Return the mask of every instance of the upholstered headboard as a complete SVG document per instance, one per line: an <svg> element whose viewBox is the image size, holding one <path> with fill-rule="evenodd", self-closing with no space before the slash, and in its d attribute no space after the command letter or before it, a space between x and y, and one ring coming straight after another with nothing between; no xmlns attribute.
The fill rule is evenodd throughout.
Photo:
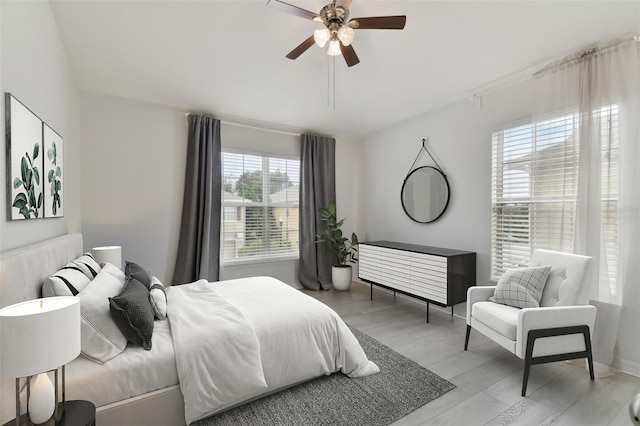
<svg viewBox="0 0 640 426"><path fill-rule="evenodd" d="M82 233L75 233L61 236L8 251L0 253L0 308L19 302L41 297L41 287L45 279L51 274L70 261L81 255L83 251Z"/></svg>

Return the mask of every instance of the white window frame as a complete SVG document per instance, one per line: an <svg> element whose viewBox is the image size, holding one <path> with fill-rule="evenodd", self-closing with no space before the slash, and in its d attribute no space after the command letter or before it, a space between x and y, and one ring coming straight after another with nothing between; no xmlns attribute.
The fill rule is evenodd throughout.
<svg viewBox="0 0 640 426"><path fill-rule="evenodd" d="M269 237L265 243L265 249L262 254L254 256L250 256L227 259L224 253L225 243L225 209L232 208L255 207L261 207L264 211L265 217L268 217L270 208L291 208L291 205L269 202L268 185L267 185L269 173L263 173L269 170L269 165L270 159L293 161L300 162L299 157L290 155L267 153L248 150L227 148L222 147L223 157L222 163L223 183L225 178L224 173L224 154L228 153L241 155L261 157L262 161L263 179L262 192L262 203L254 202L250 205L243 202L225 202L224 195L222 195L221 234L221 261L224 266L229 266L247 264L265 263L298 260L299 258L299 244L292 245L296 253L270 253ZM268 220L262 224L262 229L263 235L269 236L270 232ZM300 176L288 176L292 179L295 185ZM296 229L291 229L291 231L299 233L299 220Z"/></svg>
<svg viewBox="0 0 640 426"><path fill-rule="evenodd" d="M540 177L531 178L529 173L528 193L520 196L505 196L506 190L510 182L502 174L505 169L505 145L504 136L507 131L529 127L531 138L531 159L529 167L537 161L535 155L537 151L533 148L539 140L547 144L552 138L546 140L535 133L544 121L534 122L530 119L507 124L492 131L492 149L491 254L491 280L497 280L506 269L527 265L535 248L545 248L573 252L575 236L573 232L575 225L566 226L562 229L572 228L571 234L564 244L561 243L563 237L558 236L555 241L550 241L551 247L545 246L545 242L536 243L536 226L550 229L549 222L540 224L533 212L536 203L562 203L574 204L573 209L577 208L578 192L554 199L552 196L535 197L537 192L533 189ZM607 225L605 249L609 269L601 272L600 282L607 282L611 295L616 293L618 240L617 204L619 195L616 184L613 192L602 191L601 202L601 220ZM608 132L608 143L614 145L612 152L617 156L619 141L617 131L619 112L618 105L613 105L595 112L601 120L603 132ZM522 216L502 214L505 209L521 206L528 214ZM615 164L611 163L615 170L602 168L602 181L609 179L604 174L613 172L616 180L620 161L616 159ZM564 117L569 122L577 115L572 112L555 114L550 121ZM575 212L561 217L575 220ZM575 154L575 166L577 170L579 154ZM580 130L574 125L572 130L574 134ZM518 233L518 228L521 224L522 233ZM574 176L577 185L578 172ZM553 189L547 192L553 195ZM603 156L606 149L603 145ZM526 149L526 141L522 146ZM543 169L539 167L538 174ZM516 184L516 178L511 183Z"/></svg>

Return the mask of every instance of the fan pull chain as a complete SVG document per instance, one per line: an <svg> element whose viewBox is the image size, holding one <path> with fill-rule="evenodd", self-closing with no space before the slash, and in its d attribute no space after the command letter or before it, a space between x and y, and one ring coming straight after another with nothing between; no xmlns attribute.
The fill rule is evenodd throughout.
<svg viewBox="0 0 640 426"><path fill-rule="evenodd" d="M336 77L335 68L336 58L334 55L332 58L333 79L333 104L332 106L335 111L336 99Z"/></svg>
<svg viewBox="0 0 640 426"><path fill-rule="evenodd" d="M335 110L335 95L336 91L335 86L335 56L330 56L329 58L327 70L327 106Z"/></svg>
<svg viewBox="0 0 640 426"><path fill-rule="evenodd" d="M331 103L331 83L330 64L330 58L327 64L327 106L330 107Z"/></svg>

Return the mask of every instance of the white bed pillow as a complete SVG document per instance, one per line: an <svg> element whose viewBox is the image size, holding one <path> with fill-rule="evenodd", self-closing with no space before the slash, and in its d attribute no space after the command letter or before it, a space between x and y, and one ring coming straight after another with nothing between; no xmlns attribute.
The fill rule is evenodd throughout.
<svg viewBox="0 0 640 426"><path fill-rule="evenodd" d="M150 300L152 308L153 309L155 318L159 320L163 320L166 319L167 305L167 298L165 290L163 285L157 277L153 276L151 277L150 294Z"/></svg>
<svg viewBox="0 0 640 426"><path fill-rule="evenodd" d="M77 258L71 262L81 270L87 277L91 279L95 278L100 271L101 267L95 260L95 259L91 253L88 252L83 255Z"/></svg>
<svg viewBox="0 0 640 426"><path fill-rule="evenodd" d="M77 266L71 262L48 277L44 282L42 288L42 297L65 296L75 296L87 286L89 285L91 278L87 277Z"/></svg>
<svg viewBox="0 0 640 426"><path fill-rule="evenodd" d="M124 287L125 279L125 273L119 268L113 264L106 262L102 264L101 271L103 270L107 273L118 279L123 285Z"/></svg>
<svg viewBox="0 0 640 426"><path fill-rule="evenodd" d="M117 275L118 268L107 263L86 288L85 288L76 296L80 298L81 314L81 353L89 359L99 364L103 364L118 355L126 348L127 340L111 317L109 302L109 297L114 297L122 292L124 285L124 274L120 271L121 275Z"/></svg>

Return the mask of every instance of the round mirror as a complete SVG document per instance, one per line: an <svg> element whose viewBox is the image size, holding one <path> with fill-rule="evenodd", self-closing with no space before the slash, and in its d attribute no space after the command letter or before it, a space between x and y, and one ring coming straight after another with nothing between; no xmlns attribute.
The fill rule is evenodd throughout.
<svg viewBox="0 0 640 426"><path fill-rule="evenodd" d="M449 185L445 176L439 169L429 166L424 166L415 169L406 177L401 190L401 199L403 208L406 214L413 220L420 223L427 223L432 222L439 218L445 211L449 201Z"/></svg>

